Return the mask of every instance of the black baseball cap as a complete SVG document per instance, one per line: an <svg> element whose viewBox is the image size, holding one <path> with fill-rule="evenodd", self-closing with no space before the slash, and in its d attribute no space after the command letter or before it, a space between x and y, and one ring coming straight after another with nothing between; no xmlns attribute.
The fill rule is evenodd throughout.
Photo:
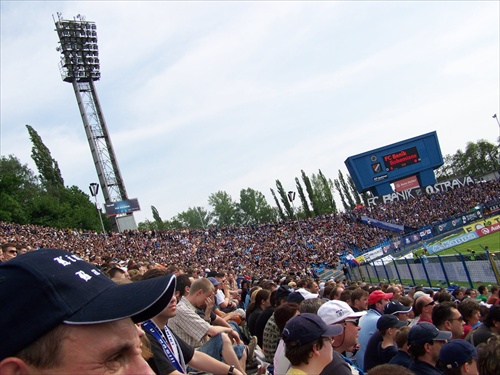
<svg viewBox="0 0 500 375"><path fill-rule="evenodd" d="M408 344L411 346L423 346L424 344L434 340L448 340L452 337L452 333L448 331L442 331L437 328L431 323L426 322L422 322L417 324L411 328L408 334Z"/></svg>
<svg viewBox="0 0 500 375"><path fill-rule="evenodd" d="M328 325L317 315L310 313L303 313L294 317L287 322L283 331L283 339L286 345L294 347L308 344L321 337L333 337L339 335L343 332L343 328L340 324Z"/></svg>
<svg viewBox="0 0 500 375"><path fill-rule="evenodd" d="M397 327L395 328L400 328L405 326L408 324L407 323L398 319L395 315L389 314L385 314L380 317L377 322L376 326L379 331L388 330L386 329Z"/></svg>
<svg viewBox="0 0 500 375"><path fill-rule="evenodd" d="M62 323L70 325L86 325L104 323L130 318L136 323L144 321L157 315L168 305L175 291L176 281L175 276L171 275L120 285L116 284L95 267L73 254L64 250L54 249L41 249L15 258L0 265L0 303L2 307L0 323L2 338L0 345L0 360L15 355L21 350Z"/></svg>

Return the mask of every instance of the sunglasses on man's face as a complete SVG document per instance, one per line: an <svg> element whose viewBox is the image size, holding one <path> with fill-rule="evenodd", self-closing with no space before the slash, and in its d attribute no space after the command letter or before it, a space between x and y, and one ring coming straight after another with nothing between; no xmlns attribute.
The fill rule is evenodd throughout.
<svg viewBox="0 0 500 375"><path fill-rule="evenodd" d="M359 324L359 319L346 319L345 322L350 322L354 324L356 326L360 325Z"/></svg>

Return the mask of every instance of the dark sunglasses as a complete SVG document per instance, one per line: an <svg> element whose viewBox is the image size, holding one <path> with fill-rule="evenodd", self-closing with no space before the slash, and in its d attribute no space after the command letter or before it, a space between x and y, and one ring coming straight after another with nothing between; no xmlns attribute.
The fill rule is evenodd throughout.
<svg viewBox="0 0 500 375"><path fill-rule="evenodd" d="M359 324L359 319L346 319L345 322L350 322L354 324L356 326L360 325Z"/></svg>

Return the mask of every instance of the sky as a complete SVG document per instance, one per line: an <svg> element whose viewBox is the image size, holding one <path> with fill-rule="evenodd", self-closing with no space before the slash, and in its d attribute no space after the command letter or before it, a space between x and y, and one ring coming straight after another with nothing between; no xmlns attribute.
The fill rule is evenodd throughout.
<svg viewBox="0 0 500 375"><path fill-rule="evenodd" d="M436 130L443 155L452 154L480 138L496 144L500 129L493 115L500 114L500 3L496 1L277 1L273 2L195 1L1 1L0 70L0 155L14 155L36 172L30 153L32 147L25 124L33 126L58 162L66 185L75 185L88 194L89 183L98 181L72 86L62 81L58 66L60 56L53 18L59 11L66 20L81 14L97 25L101 78L95 85L129 198L138 198L142 211L134 213L137 223L152 218L151 205L156 207L164 221L195 205L209 209L208 196L224 190L237 202L241 190L249 187L264 193L270 205L275 206L270 190L278 178L286 190L296 190L295 181L303 169L309 176L321 169L327 178L337 179L339 170L346 174L345 159L350 156Z"/></svg>

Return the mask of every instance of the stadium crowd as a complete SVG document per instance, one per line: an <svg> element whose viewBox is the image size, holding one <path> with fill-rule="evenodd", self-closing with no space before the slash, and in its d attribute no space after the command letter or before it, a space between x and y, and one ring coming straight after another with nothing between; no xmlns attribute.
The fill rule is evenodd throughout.
<svg viewBox="0 0 500 375"><path fill-rule="evenodd" d="M389 222L417 228L466 212L474 207L488 202L500 200L500 181L490 181L485 183L466 186L431 195L421 195L409 200L398 200L371 207L359 207L352 211L319 216L298 221L247 226L167 231L129 231L106 234L66 229L57 229L31 225L22 225L0 222L0 243L11 242L21 244L28 249L57 248L68 250L99 266L109 259L125 263L131 261L135 263L174 265L184 268L231 270L240 275L249 275L256 279L266 277L271 279L284 275L314 276L312 264L319 264L336 269L341 255L350 250L365 250L399 234L363 224L357 219L362 215ZM297 230L297 223L302 230Z"/></svg>

